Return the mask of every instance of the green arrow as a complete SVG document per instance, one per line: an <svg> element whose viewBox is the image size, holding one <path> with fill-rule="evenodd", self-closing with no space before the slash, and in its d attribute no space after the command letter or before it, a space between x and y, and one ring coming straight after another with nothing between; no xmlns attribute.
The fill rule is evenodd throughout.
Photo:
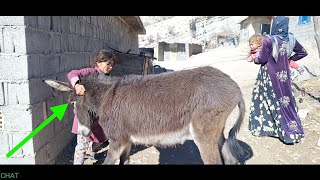
<svg viewBox="0 0 320 180"><path fill-rule="evenodd" d="M33 131L24 139L10 151L6 154L7 159L8 158L20 148L28 141L34 136L38 133L46 126L56 117L61 121L64 116L66 110L68 106L68 104L63 104L61 105L55 106L50 108L53 113L49 118L48 118Z"/></svg>

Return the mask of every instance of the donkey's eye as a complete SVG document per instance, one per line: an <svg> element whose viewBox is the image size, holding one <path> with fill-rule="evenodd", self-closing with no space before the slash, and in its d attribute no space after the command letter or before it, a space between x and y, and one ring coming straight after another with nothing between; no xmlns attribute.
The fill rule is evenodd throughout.
<svg viewBox="0 0 320 180"><path fill-rule="evenodd" d="M91 119L93 119L95 116L95 112L91 110L88 110L88 113Z"/></svg>

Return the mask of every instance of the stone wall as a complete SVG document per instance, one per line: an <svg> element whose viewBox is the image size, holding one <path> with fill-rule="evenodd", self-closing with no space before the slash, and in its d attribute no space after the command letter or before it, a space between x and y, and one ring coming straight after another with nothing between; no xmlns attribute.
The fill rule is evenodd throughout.
<svg viewBox="0 0 320 180"><path fill-rule="evenodd" d="M66 74L74 69L78 69L90 66L90 59L93 52L109 47L122 51L126 51L130 49L132 53L139 54L138 43L138 37L137 33L128 27L125 23L115 16L0 16L0 112L2 124L0 128L0 164L54 164L57 156L70 141L74 136L71 132L71 128L73 116L72 109L74 108L70 105L64 117L63 121L54 120L38 134L24 145L15 153L10 158L6 158L6 154L47 118L52 114L49 107L62 104L67 102L67 93L53 92L51 88L41 81L45 79L54 79L63 81L67 81Z"/></svg>

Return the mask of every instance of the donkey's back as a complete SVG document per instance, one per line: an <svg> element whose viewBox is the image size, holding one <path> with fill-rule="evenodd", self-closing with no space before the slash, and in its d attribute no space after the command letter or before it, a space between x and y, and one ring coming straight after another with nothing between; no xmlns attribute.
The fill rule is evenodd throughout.
<svg viewBox="0 0 320 180"><path fill-rule="evenodd" d="M240 127L243 118L244 108L244 104L241 91L236 82L220 70L210 67L201 67L199 68L165 73L157 75L139 76L131 76L119 80L111 98L109 94L104 96L102 105L100 111L101 122L106 133L111 142L122 144L113 151L112 147L105 162L114 164L116 158L121 155L116 153L124 149L124 154L129 154L131 144L142 144L166 146L181 144L188 139L193 139L198 147L204 163L217 164L222 163L220 152L224 143L223 131L228 117L234 108L239 104L240 112L239 119L235 125L230 136L234 137L236 132ZM226 156L233 158L224 161L228 163L237 163L226 144ZM106 113L106 109L110 109L110 113ZM112 98L112 103L106 100ZM220 147L218 143L220 140Z"/></svg>

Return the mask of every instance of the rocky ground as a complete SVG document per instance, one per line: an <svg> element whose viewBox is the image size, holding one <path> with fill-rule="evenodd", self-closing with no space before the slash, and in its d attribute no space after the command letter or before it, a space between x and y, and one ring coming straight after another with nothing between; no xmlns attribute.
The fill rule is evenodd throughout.
<svg viewBox="0 0 320 180"><path fill-rule="evenodd" d="M246 52L240 48L228 47L222 47L192 57L186 61L181 61L161 63L157 63L168 69L177 70L191 68L206 65L212 66L220 69L231 76L240 86L246 102L247 110L244 122L238 135L238 139L250 154L246 160L245 164L320 164L320 115L318 112L320 108L320 77L309 74L310 79L306 80L295 80L295 87L294 91L298 105L305 133L305 139L300 143L293 145L285 145L275 138L265 137L258 137L252 136L248 129L248 112L251 99L251 94L259 66L249 63L245 60ZM154 147L134 146L131 153L131 164L202 164L199 152L193 141L188 141L181 145L171 148L162 148ZM72 164L75 138L61 155L56 164ZM87 159L85 164L101 164L106 152L103 148L96 156L96 159ZM235 113L229 118L232 119L236 115ZM230 120L229 124L233 121Z"/></svg>

